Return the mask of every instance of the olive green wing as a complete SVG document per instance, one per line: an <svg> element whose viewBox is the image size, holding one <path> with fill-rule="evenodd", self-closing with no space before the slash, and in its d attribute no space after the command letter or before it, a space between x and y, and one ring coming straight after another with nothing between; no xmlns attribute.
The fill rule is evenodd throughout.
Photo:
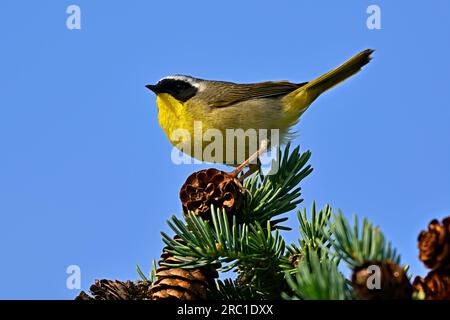
<svg viewBox="0 0 450 320"><path fill-rule="evenodd" d="M215 107L217 108L229 106L239 102L255 99L275 97L285 95L308 83L307 82L298 84L285 81L276 81L278 82L268 81L270 82L265 82L250 84L220 83L216 83L215 93L208 96L205 100L210 107Z"/></svg>

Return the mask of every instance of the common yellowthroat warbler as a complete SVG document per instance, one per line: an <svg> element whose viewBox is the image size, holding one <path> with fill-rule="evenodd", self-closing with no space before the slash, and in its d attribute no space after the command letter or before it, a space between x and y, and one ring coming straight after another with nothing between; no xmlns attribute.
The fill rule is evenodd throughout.
<svg viewBox="0 0 450 320"><path fill-rule="evenodd" d="M279 142L283 143L290 138L290 130L298 121L300 117L318 96L357 73L365 65L370 61L373 50L368 49L359 53L338 67L312 81L297 84L286 81L274 81L246 84L239 84L230 82L205 80L183 75L168 76L160 80L157 84L145 86L157 95L158 116L159 122L172 144L182 151L195 158L205 161L226 163L236 165L243 159L236 159L236 146L231 147L235 155L229 157L230 152L231 136L227 136L227 129L238 129L237 134L252 130L257 133L259 139L260 132L268 132L268 140L272 142L274 133L278 132ZM215 141L215 147L220 146L223 157L217 157L218 150L214 150L215 157L209 158L204 152L212 142L211 135L198 134L198 130L204 133L209 129L213 132L222 134L222 141ZM253 152L246 149L243 156L246 157ZM200 152L196 152L195 145L200 147ZM180 136L179 132L185 133Z"/></svg>

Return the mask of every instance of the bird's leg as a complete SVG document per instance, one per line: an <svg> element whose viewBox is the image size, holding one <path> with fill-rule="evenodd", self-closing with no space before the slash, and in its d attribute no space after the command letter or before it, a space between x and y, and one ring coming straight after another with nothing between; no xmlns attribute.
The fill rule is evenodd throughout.
<svg viewBox="0 0 450 320"><path fill-rule="evenodd" d="M260 161L258 157L256 164L249 164L249 169L248 171L244 173L238 178L240 182L254 174L254 173L259 172L261 173L262 169L261 161Z"/></svg>
<svg viewBox="0 0 450 320"><path fill-rule="evenodd" d="M234 170L231 174L235 176L236 177L242 172L245 167L249 166L249 170L239 178L240 182L254 173L260 170L261 170L261 163L259 159L259 156L266 151L268 146L268 142L264 139L261 143L261 146L259 150L258 150L245 161ZM256 164L251 163L256 160Z"/></svg>

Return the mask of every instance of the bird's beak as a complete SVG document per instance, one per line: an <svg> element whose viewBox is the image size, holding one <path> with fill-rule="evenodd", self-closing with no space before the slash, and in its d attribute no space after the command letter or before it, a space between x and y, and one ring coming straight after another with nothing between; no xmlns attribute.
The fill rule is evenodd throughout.
<svg viewBox="0 0 450 320"><path fill-rule="evenodd" d="M150 90L156 94L160 93L159 92L158 87L157 85L146 85L145 87Z"/></svg>

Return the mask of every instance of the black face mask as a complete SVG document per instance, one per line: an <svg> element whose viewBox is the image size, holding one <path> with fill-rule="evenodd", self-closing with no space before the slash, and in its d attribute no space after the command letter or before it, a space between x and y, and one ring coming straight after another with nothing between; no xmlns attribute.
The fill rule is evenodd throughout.
<svg viewBox="0 0 450 320"><path fill-rule="evenodd" d="M155 85L147 85L146 87L150 90L157 94L162 93L168 93L176 99L182 102L185 102L195 95L197 92L199 90L188 82L183 80L173 79L164 79L160 81Z"/></svg>

